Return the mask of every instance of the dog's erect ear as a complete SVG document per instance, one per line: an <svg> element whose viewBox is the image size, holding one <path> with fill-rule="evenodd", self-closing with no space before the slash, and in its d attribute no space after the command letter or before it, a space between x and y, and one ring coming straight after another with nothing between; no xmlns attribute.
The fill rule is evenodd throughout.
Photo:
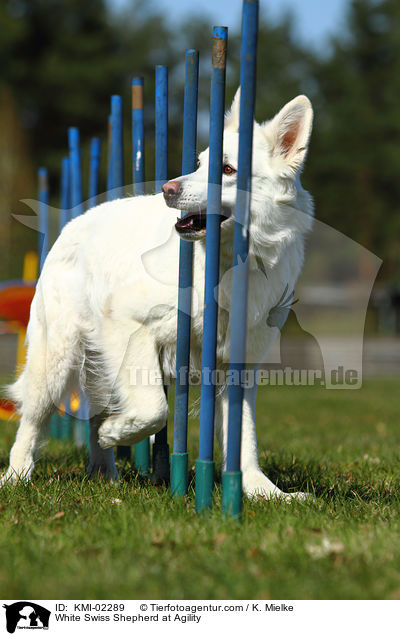
<svg viewBox="0 0 400 636"><path fill-rule="evenodd" d="M270 121L262 125L272 147L273 156L280 156L291 170L296 171L300 169L304 161L307 152L310 135L312 127L313 112L310 100L305 95L300 95L284 106L278 114Z"/></svg>
<svg viewBox="0 0 400 636"><path fill-rule="evenodd" d="M240 86L237 90L230 109L225 115L225 129L229 130L233 132L238 132L239 128L239 123L240 101Z"/></svg>

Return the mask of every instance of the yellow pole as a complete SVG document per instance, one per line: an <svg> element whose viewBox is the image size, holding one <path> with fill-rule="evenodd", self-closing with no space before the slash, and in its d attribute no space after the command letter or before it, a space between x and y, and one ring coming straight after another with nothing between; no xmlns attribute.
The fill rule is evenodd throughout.
<svg viewBox="0 0 400 636"><path fill-rule="evenodd" d="M27 252L24 257L23 274L23 278L24 282L35 282L38 276L38 254L35 252Z"/></svg>

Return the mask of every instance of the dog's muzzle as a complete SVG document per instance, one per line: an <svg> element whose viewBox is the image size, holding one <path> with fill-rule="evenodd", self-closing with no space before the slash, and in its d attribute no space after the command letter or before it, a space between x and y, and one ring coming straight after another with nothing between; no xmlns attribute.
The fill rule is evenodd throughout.
<svg viewBox="0 0 400 636"><path fill-rule="evenodd" d="M206 231L207 214L205 209L195 213L188 213L180 219L178 218L175 227L178 233L185 238L200 238L205 235ZM231 209L227 207L222 207L219 217L219 223L222 224L231 217Z"/></svg>
<svg viewBox="0 0 400 636"><path fill-rule="evenodd" d="M199 211L193 212L189 212L182 217L177 219L175 226L178 233L184 238L190 240L194 240L202 238L206 232L206 224L207 216L206 209L200 209ZM163 193L166 204L170 207L179 209L180 205L181 185L180 181L169 181L162 186ZM220 225L229 219L232 213L232 209L223 205L219 219Z"/></svg>

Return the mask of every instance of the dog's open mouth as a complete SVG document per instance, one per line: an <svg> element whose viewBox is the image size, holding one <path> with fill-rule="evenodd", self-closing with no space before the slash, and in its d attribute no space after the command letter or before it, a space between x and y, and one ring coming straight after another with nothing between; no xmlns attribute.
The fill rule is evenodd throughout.
<svg viewBox="0 0 400 636"><path fill-rule="evenodd" d="M184 236L195 235L199 237L206 234L206 211L205 209L195 213L189 213L180 219L177 220L175 227L178 233ZM232 210L228 207L223 206L221 209L220 220L220 224L224 223L231 216Z"/></svg>

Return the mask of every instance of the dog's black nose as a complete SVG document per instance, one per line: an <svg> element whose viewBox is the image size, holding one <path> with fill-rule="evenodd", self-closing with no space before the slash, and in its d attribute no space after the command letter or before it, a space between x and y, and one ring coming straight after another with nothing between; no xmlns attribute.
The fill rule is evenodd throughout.
<svg viewBox="0 0 400 636"><path fill-rule="evenodd" d="M164 194L164 198L169 200L175 197L179 194L181 185L180 182L176 181L169 181L162 186L162 190Z"/></svg>

